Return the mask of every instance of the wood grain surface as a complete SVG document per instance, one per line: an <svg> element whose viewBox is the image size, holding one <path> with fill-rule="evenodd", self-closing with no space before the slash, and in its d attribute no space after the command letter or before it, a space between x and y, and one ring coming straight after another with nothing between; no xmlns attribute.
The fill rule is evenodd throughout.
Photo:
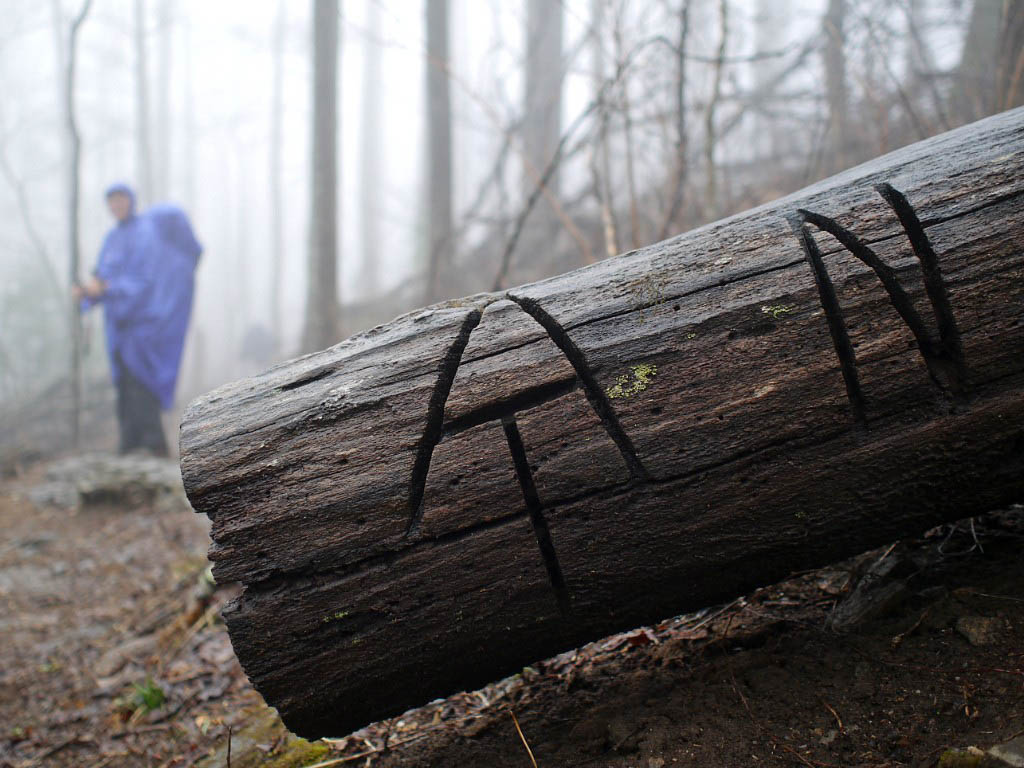
<svg viewBox="0 0 1024 768"><path fill-rule="evenodd" d="M217 581L240 581L245 590L225 614L234 648L253 683L294 732L306 736L338 735L438 697L516 672L522 666L604 635L693 609L948 520L965 517L1024 498L1024 110L1014 110L900 150L767 205L634 252L532 285L430 307L204 396L189 405L181 429L182 474L192 506L213 519L211 556Z"/></svg>

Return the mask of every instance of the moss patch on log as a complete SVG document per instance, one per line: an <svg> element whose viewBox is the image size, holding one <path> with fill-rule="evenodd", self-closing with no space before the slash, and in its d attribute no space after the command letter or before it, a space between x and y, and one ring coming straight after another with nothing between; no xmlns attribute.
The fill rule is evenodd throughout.
<svg viewBox="0 0 1024 768"><path fill-rule="evenodd" d="M623 398L629 398L645 390L657 373L657 366L649 364L638 364L630 367L631 373L618 376L615 384L608 389L606 393L610 399Z"/></svg>
<svg viewBox="0 0 1024 768"><path fill-rule="evenodd" d="M231 768L302 768L322 761L331 750L324 742L311 742L305 739L293 737L285 728L276 712L267 706L248 711L244 727L231 735ZM223 768L227 763L227 743L225 739L224 744L197 764L197 768ZM270 753L266 753L267 746L279 742L280 746Z"/></svg>

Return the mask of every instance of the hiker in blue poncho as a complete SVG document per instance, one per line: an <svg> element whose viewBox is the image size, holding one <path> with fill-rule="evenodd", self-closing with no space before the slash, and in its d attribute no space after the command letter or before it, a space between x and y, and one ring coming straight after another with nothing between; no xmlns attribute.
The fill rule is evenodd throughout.
<svg viewBox="0 0 1024 768"><path fill-rule="evenodd" d="M99 302L104 306L106 342L117 399L121 453L142 450L165 456L168 451L160 419L160 410L171 407L192 305L195 267L202 250L182 209L169 205L153 206L140 215L135 210L135 195L127 185L115 184L106 191L107 204L118 223L106 234L92 278L74 289L84 310Z"/></svg>

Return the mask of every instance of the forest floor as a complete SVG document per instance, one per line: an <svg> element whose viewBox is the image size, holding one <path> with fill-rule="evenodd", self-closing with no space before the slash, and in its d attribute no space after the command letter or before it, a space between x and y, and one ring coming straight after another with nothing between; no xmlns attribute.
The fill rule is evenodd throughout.
<svg viewBox="0 0 1024 768"><path fill-rule="evenodd" d="M240 670L217 612L234 593L232 586L215 588L206 576L207 523L174 492L93 493L76 500L36 492L48 469L40 466L0 487L0 767L70 766L257 767L291 768L305 765L501 767L626 766L914 766L1003 765L980 753L1024 735L1024 508L1018 507L966 521L752 593L731 603L609 638L534 665L481 691L454 695L343 738L311 743L289 737ZM844 632L828 622L846 615Z"/></svg>

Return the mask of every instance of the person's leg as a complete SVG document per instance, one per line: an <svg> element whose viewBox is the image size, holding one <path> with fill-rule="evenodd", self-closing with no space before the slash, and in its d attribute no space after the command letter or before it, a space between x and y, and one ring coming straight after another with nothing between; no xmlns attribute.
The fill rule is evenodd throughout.
<svg viewBox="0 0 1024 768"><path fill-rule="evenodd" d="M118 394L118 434L120 438L118 442L118 449L119 453L126 454L132 449L132 443L128 413L128 398L127 387L125 387L125 380L121 379L116 385Z"/></svg>
<svg viewBox="0 0 1024 768"><path fill-rule="evenodd" d="M116 413L119 431L119 453L124 454L129 453L135 446L134 431L129 409L130 399L129 389L126 378L122 375L116 385ZM122 365L120 370L124 370Z"/></svg>
<svg viewBox="0 0 1024 768"><path fill-rule="evenodd" d="M160 417L160 401L153 393L125 368L121 374L126 386L128 421L130 426L131 444L128 450L137 449L146 449L158 456L168 456L168 450Z"/></svg>

